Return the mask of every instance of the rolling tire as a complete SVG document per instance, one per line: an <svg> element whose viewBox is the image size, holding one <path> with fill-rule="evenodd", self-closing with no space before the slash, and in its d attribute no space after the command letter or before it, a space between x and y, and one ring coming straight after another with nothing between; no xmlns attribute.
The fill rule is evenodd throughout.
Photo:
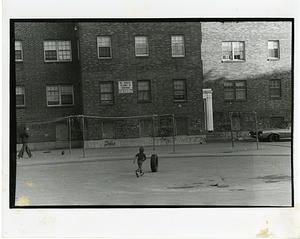
<svg viewBox="0 0 300 239"><path fill-rule="evenodd" d="M272 134L268 136L268 141L271 142L275 142L279 141L279 135L275 134Z"/></svg>
<svg viewBox="0 0 300 239"><path fill-rule="evenodd" d="M158 168L158 156L156 154L152 154L151 157L151 163L150 161L151 171L153 172L157 172Z"/></svg>

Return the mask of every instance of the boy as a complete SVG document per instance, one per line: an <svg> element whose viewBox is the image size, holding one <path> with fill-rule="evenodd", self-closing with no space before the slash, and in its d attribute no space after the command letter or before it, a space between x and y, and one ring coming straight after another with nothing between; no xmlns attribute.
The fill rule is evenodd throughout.
<svg viewBox="0 0 300 239"><path fill-rule="evenodd" d="M142 170L142 165L143 163L146 159L146 155L144 153L144 148L142 147L139 148L139 153L136 154L134 159L133 162L134 164L137 158L138 168L136 171L136 175L137 177L145 175L144 174L144 172Z"/></svg>

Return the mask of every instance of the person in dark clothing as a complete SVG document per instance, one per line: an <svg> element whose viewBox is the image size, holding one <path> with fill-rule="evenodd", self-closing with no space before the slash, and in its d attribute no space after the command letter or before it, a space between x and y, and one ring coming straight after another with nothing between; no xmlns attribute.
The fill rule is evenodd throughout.
<svg viewBox="0 0 300 239"><path fill-rule="evenodd" d="M22 147L18 155L18 158L23 158L23 157L24 152L25 150L28 155L30 159L32 155L31 152L30 148L28 146L29 131L30 130L26 127L23 132L19 135L21 139L22 145Z"/></svg>
<svg viewBox="0 0 300 239"><path fill-rule="evenodd" d="M144 153L144 148L142 147L139 148L139 153L136 154L133 162L134 164L137 158L138 168L136 171L136 175L137 177L142 176L143 176L144 173L142 169L142 165L143 163L146 159L146 155Z"/></svg>

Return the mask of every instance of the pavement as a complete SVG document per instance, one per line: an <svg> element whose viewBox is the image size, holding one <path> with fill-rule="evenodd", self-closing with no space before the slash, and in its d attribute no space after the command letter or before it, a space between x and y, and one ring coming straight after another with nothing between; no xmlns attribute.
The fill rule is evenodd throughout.
<svg viewBox="0 0 300 239"><path fill-rule="evenodd" d="M156 146L154 151L152 146L145 146L145 154L149 157L154 153L158 155L159 158L170 158L205 157L221 157L244 156L291 156L291 141L271 142L259 142L257 150L257 142L245 141L236 141L233 148L231 142L210 142L202 144L176 145L174 150L173 145L161 146ZM132 160L138 151L138 147L123 147L121 148L108 148L86 149L85 150L77 148L70 151L69 149L46 150L40 151L33 151L33 156L29 159L25 153L25 158L17 159L17 166L22 166L50 164L60 164L82 162L104 161L125 160Z"/></svg>

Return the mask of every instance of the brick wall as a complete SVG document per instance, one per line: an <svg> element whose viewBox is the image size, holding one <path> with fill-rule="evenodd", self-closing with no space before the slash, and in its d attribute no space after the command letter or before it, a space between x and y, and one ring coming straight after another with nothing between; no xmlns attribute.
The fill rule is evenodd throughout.
<svg viewBox="0 0 300 239"><path fill-rule="evenodd" d="M82 100L80 76L80 71L77 54L76 34L74 30L74 23L26 22L15 23L15 39L22 41L23 55L23 62L15 62L16 76L16 86L25 86L25 107L18 107L16 110L17 124L35 121L47 121L72 114L80 114L82 111ZM47 107L46 96L46 84L72 84L74 88L74 106L64 107ZM44 62L43 40L71 40L72 52L72 62L58 62L54 63ZM36 141L55 140L55 131L51 130L45 133L45 128L52 128L35 125L32 129L33 136L31 140Z"/></svg>
<svg viewBox="0 0 300 239"><path fill-rule="evenodd" d="M291 59L292 55L291 42L292 26L290 22L202 22L202 53L204 84L204 88L213 88L214 125L216 130L225 130L229 123L228 114L229 111L257 111L260 127L270 127L270 117L277 116L282 116L286 122L291 121L292 86L291 71ZM224 87L223 85L225 80L246 80L247 88L247 100L242 102L228 101L224 101ZM245 61L239 62L222 62L222 41L245 41ZM275 61L268 60L268 40L279 40L280 44L280 59ZM270 99L269 84L269 79L281 79L281 99Z"/></svg>
<svg viewBox="0 0 300 239"><path fill-rule="evenodd" d="M188 118L189 134L199 134L203 128L202 74L201 57L201 28L200 23L162 22L136 22L120 23L116 22L112 23L87 23L79 23L79 31L82 75L83 89L84 114L88 115L109 116L121 116L163 114L174 114L178 117L184 117ZM114 89L115 101L113 105L101 105L99 94L99 81L114 81ZM98 59L97 54L97 35L110 35L112 40L112 59ZM137 103L137 80L151 80L152 103ZM178 103L174 103L173 98L173 79L186 79L187 85L187 102ZM185 37L185 58L171 58L171 35L180 35ZM148 37L149 47L149 57L136 57L134 47L134 37L137 35L143 35ZM118 94L118 81L133 81L133 93L129 94Z"/></svg>

